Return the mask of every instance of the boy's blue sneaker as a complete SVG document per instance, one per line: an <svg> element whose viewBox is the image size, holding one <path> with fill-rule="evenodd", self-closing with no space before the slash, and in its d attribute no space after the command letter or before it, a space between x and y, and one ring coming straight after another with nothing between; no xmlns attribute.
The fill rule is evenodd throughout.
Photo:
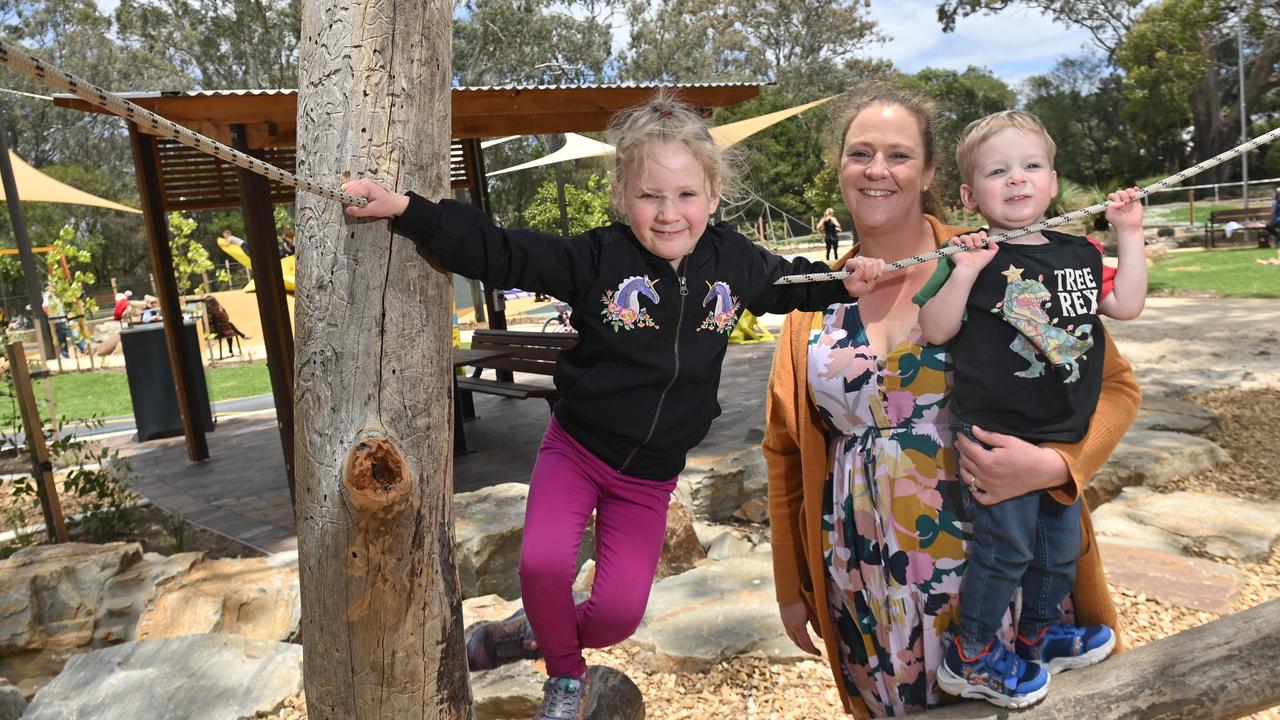
<svg viewBox="0 0 1280 720"><path fill-rule="evenodd" d="M959 697L982 699L1000 707L1016 709L1028 707L1040 701L1048 693L1049 673L1039 665L1023 660L993 639L976 657L965 657L957 638L948 647L943 663L937 673L937 685L948 694Z"/></svg>
<svg viewBox="0 0 1280 720"><path fill-rule="evenodd" d="M1041 665L1051 674L1096 664L1109 656L1116 644L1116 632L1104 625L1080 627L1070 625L1052 625L1043 629L1034 640L1028 639L1019 634L1016 644L1016 652L1023 660Z"/></svg>

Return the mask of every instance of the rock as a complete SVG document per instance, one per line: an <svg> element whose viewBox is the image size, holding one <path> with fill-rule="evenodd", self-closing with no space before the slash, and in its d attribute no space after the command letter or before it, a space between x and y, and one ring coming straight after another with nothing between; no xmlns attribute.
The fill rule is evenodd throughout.
<svg viewBox="0 0 1280 720"><path fill-rule="evenodd" d="M595 560L587 560L581 568L572 586L574 593L590 593L594 582L596 565Z"/></svg>
<svg viewBox="0 0 1280 720"><path fill-rule="evenodd" d="M1129 543L1121 539L1099 539L1099 544L1108 578L1114 584L1169 604L1219 614L1230 614L1233 610L1233 603L1242 588L1243 577L1236 568L1217 562Z"/></svg>
<svg viewBox="0 0 1280 720"><path fill-rule="evenodd" d="M1202 435L1216 430L1218 426L1217 416L1199 404L1185 400L1160 397L1144 397L1133 427L1148 430L1176 432Z"/></svg>
<svg viewBox="0 0 1280 720"><path fill-rule="evenodd" d="M7 684L0 684L0 720L19 720L27 709L28 704L22 693L17 687Z"/></svg>
<svg viewBox="0 0 1280 720"><path fill-rule="evenodd" d="M1185 554L1196 553L1248 562L1265 561L1273 544L1280 538L1280 503L1245 500L1217 492L1180 492L1161 494L1145 488L1129 487L1118 498L1093 512L1093 525L1100 538L1121 538L1132 544Z"/></svg>
<svg viewBox="0 0 1280 720"><path fill-rule="evenodd" d="M713 540L707 552L707 559L721 561L739 557L744 557L751 553L753 547L749 540L739 537L733 531L724 531Z"/></svg>
<svg viewBox="0 0 1280 720"><path fill-rule="evenodd" d="M62 720L76 717L121 720L152 720L159 718L244 718L274 711L289 697L302 691L302 649L299 645L224 635L198 635L130 642L73 656L61 673L38 693L24 716L24 720Z"/></svg>
<svg viewBox="0 0 1280 720"><path fill-rule="evenodd" d="M134 638L144 640L204 633L227 633L264 640L292 642L298 638L301 610L296 552L288 556L287 562L263 557L213 560L200 563L185 574L157 584L155 595L139 618Z"/></svg>
<svg viewBox="0 0 1280 720"><path fill-rule="evenodd" d="M153 595L154 589L189 571L191 567L203 559L203 553L189 552L166 556L155 553L146 553L142 560L107 581L103 590L103 600L94 635L94 645L98 647L134 639L138 621Z"/></svg>
<svg viewBox="0 0 1280 720"><path fill-rule="evenodd" d="M1139 485L1155 488L1165 487L1171 479L1197 474L1226 461L1228 457L1224 450L1209 440L1187 434L1144 429L1134 426L1127 432L1109 461L1091 480L1085 490L1085 498L1091 508L1096 508L1112 499L1125 487Z"/></svg>
<svg viewBox="0 0 1280 720"><path fill-rule="evenodd" d="M661 579L684 572L694 567L698 561L705 558L706 554L700 541L691 513L678 498L673 497L668 508L666 535L655 578Z"/></svg>
<svg viewBox="0 0 1280 720"><path fill-rule="evenodd" d="M1185 394L1221 388L1239 387L1255 376L1251 371L1238 367L1234 368L1219 366L1209 372L1203 369L1171 371L1161 368L1135 367L1135 373L1144 394L1149 393L1157 395L1178 397Z"/></svg>
<svg viewBox="0 0 1280 720"><path fill-rule="evenodd" d="M142 560L141 547L135 543L113 543L105 545L63 543L25 548L0 563L0 655L28 650L49 649L56 652L90 645L93 640L96 621L102 609L104 589L108 580Z"/></svg>
<svg viewBox="0 0 1280 720"><path fill-rule="evenodd" d="M528 486L520 483L505 483L472 492L454 494L454 507L457 563L463 599L493 593L509 599L520 597L518 566Z"/></svg>
<svg viewBox="0 0 1280 720"><path fill-rule="evenodd" d="M726 526L708 523L695 520L693 524L694 530L699 542L704 549L709 548L711 542L725 530Z"/></svg>
<svg viewBox="0 0 1280 720"><path fill-rule="evenodd" d="M695 517L703 517L717 521L726 520L748 500L767 495L767 474L762 454L757 446L730 455L694 458L682 473L677 486L676 494L692 512Z"/></svg>
<svg viewBox="0 0 1280 720"><path fill-rule="evenodd" d="M761 555L767 555L771 556L772 552L772 548L771 543L762 543L752 548L751 553Z"/></svg>
<svg viewBox="0 0 1280 720"><path fill-rule="evenodd" d="M476 720L523 720L532 716L537 710L543 695L542 689L546 674L529 661L523 661L490 671L472 673L471 678ZM643 720L645 714L643 698L639 689L625 674L612 668L591 665L588 669L589 693L586 720Z"/></svg>
<svg viewBox="0 0 1280 720"><path fill-rule="evenodd" d="M637 649L632 659L637 666L653 672L699 673L726 659L739 656L765 657L775 662L796 662L810 658L787 638L778 616L771 559L763 554L705 565L654 584L644 622L634 636L623 643L624 647Z"/></svg>
<svg viewBox="0 0 1280 720"><path fill-rule="evenodd" d="M732 514L732 517L749 523L761 524L769 522L769 510L767 498L762 497L758 497L747 501Z"/></svg>
<svg viewBox="0 0 1280 720"><path fill-rule="evenodd" d="M478 622L495 621L507 618L522 607L520 600L510 601L495 595L486 595L464 600L462 606L464 628L468 628Z"/></svg>

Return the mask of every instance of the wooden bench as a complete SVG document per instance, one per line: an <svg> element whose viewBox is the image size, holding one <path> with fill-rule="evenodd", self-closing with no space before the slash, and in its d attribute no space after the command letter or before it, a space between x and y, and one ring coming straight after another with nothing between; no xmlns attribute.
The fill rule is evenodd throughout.
<svg viewBox="0 0 1280 720"><path fill-rule="evenodd" d="M1246 230L1261 231L1272 217L1270 203L1251 207L1247 210L1242 208L1219 210L1211 212L1205 227L1206 247L1213 247L1214 233L1225 232L1225 225L1233 221L1238 223ZM1266 244L1266 235L1259 237L1260 244Z"/></svg>
<svg viewBox="0 0 1280 720"><path fill-rule="evenodd" d="M508 356L486 361L478 365L471 377L458 377L457 384L466 417L474 416L470 394L477 392L518 399L543 398L552 406L560 398L554 386L519 382L481 377L482 370L489 369L497 371L518 372L551 376L554 372L559 353L575 345L578 339L576 333L549 333L500 330L476 330L471 339L471 349L510 352Z"/></svg>

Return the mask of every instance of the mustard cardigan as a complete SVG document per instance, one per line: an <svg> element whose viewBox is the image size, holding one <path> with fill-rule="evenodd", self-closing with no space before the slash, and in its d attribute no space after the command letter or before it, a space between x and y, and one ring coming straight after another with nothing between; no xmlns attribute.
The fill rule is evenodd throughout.
<svg viewBox="0 0 1280 720"><path fill-rule="evenodd" d="M812 327L812 312L794 312L787 317L775 353L766 402L766 426L763 449L768 469L768 493L772 535L772 549L777 599L780 605L803 601L818 622L832 672L846 711L859 717L870 717L860 698L849 698L839 677L836 634L826 603L816 601L824 597L825 570L821 553L821 522L825 480L830 472L827 443L807 387L808 343ZM1073 484L1049 491L1059 502L1073 502L1097 470L1103 466L1136 416L1141 395L1130 366L1120 355L1108 334L1104 334L1106 345L1101 396L1087 436L1077 444L1046 443L1066 460ZM1105 624L1118 630L1118 616L1106 583L1087 506L1082 509L1082 548L1072 595L1077 618L1081 624ZM938 244L967 229L948 226L926 214ZM840 267L859 250L856 246L831 266Z"/></svg>

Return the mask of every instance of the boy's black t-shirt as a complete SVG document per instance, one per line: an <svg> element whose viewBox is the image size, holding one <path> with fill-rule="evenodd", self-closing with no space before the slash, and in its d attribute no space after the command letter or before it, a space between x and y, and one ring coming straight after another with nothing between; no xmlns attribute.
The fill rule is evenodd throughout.
<svg viewBox="0 0 1280 720"><path fill-rule="evenodd" d="M996 257L980 272L967 301L965 322L948 344L954 367L953 402L960 418L984 428L1036 442L1076 442L1085 436L1100 394L1104 346L1097 311L1104 281L1100 250L1086 238L1045 230L1046 244L1035 245L1000 244ZM948 256L938 261L938 269L914 300L921 305L939 290L953 266Z"/></svg>

